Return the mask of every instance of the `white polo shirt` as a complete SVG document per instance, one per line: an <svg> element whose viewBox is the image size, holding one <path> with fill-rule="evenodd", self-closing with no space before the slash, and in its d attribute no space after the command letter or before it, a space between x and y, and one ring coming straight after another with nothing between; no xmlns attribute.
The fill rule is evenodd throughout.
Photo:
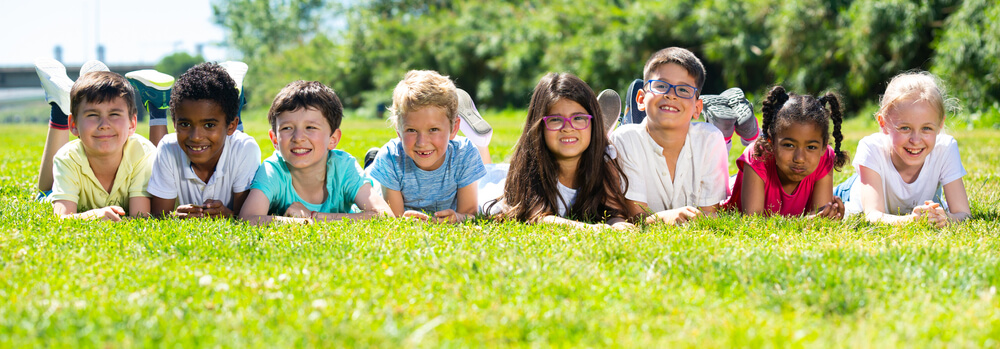
<svg viewBox="0 0 1000 349"><path fill-rule="evenodd" d="M617 149L619 163L629 184L628 191L624 194L628 200L646 203L653 212L657 212L687 206L701 207L715 205L728 197L730 189L728 185L729 174L728 167L728 153L723 135L715 126L702 122L692 122L677 160L673 182L663 154L663 148L656 143L646 129L646 119L639 124L622 125L611 134L611 141Z"/></svg>
<svg viewBox="0 0 1000 349"><path fill-rule="evenodd" d="M233 135L227 136L220 159L213 174L207 183L201 180L192 168L188 157L178 144L175 133L165 135L158 144L152 172L147 190L151 195L165 199L176 199L175 206L188 204L201 205L208 199L218 200L231 209L233 194L249 190L260 163L261 151L254 138L236 130Z"/></svg>

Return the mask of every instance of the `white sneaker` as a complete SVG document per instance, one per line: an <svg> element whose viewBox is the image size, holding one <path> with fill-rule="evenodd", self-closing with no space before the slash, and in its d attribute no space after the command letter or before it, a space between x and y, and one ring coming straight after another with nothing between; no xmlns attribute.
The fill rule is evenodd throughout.
<svg viewBox="0 0 1000 349"><path fill-rule="evenodd" d="M101 71L110 71L110 69L102 62L98 60L90 60L86 62L81 66L79 77L85 74L90 72Z"/></svg>
<svg viewBox="0 0 1000 349"><path fill-rule="evenodd" d="M67 75L65 66L61 63L53 59L45 58L35 60L35 67L45 93L47 103L55 103L66 115L70 115L70 91L74 82Z"/></svg>
<svg viewBox="0 0 1000 349"><path fill-rule="evenodd" d="M480 147L488 146L491 140L493 132L492 128L479 113L470 95L465 91L461 89L456 89L458 104L457 114L463 120L460 123L460 129L466 137L472 141L476 145Z"/></svg>
<svg viewBox="0 0 1000 349"><path fill-rule="evenodd" d="M237 88L239 92L242 92L243 81L248 71L248 65L243 62L235 61L226 61L218 64L223 67L235 82Z"/></svg>

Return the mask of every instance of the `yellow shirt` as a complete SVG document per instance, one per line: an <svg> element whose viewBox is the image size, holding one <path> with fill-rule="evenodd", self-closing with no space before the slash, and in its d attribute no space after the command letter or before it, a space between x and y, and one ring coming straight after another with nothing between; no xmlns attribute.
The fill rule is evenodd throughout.
<svg viewBox="0 0 1000 349"><path fill-rule="evenodd" d="M155 145L140 135L134 134L128 138L123 148L123 156L119 166L110 192L106 192L91 167L80 139L73 140L58 150L53 159L53 173L54 181L51 195L49 197L51 201L64 200L77 202L77 212L81 213L92 209L113 206L119 206L129 213L128 199L132 197L149 197L146 187L150 177L155 150Z"/></svg>

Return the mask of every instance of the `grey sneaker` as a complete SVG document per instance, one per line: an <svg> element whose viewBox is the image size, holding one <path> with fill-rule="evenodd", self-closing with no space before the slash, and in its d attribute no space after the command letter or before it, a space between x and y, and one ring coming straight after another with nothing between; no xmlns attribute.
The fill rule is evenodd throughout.
<svg viewBox="0 0 1000 349"><path fill-rule="evenodd" d="M456 89L456 92L458 100L458 108L457 113L467 125L469 125L474 132L480 135L486 135L492 133L492 128L479 113L470 95L465 91L461 89Z"/></svg>
<svg viewBox="0 0 1000 349"><path fill-rule="evenodd" d="M70 115L70 91L74 82L67 75L65 66L58 61L53 59L44 58L36 60L34 64L42 86L45 92L46 103L55 103L65 115Z"/></svg>
<svg viewBox="0 0 1000 349"><path fill-rule="evenodd" d="M248 65L243 62L237 61L226 61L218 64L224 68L233 80L235 81L237 89L242 93L243 81L248 71Z"/></svg>
<svg viewBox="0 0 1000 349"><path fill-rule="evenodd" d="M621 112L622 106L620 95L614 89L604 89L597 97L602 114L604 127L606 131L612 130L618 120Z"/></svg>

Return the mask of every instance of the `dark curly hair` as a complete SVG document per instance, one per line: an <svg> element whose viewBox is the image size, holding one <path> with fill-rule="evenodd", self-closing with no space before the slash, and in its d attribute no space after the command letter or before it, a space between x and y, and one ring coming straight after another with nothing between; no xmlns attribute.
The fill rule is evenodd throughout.
<svg viewBox="0 0 1000 349"><path fill-rule="evenodd" d="M832 120L835 157L834 168L840 170L848 160L848 153L840 149L843 138L841 127L843 120L839 97L831 91L818 99L810 95L788 94L782 86L776 86L771 89L762 105L762 134L760 139L755 143L753 156L759 159L771 156L773 137L792 123L813 123L821 132L825 146L829 143L830 133L829 126Z"/></svg>
<svg viewBox="0 0 1000 349"><path fill-rule="evenodd" d="M189 69L177 79L172 88L170 102L170 111L172 118L176 113L176 109L185 100L208 100L213 101L219 105L226 116L226 123L230 124L237 119L240 107L239 92L233 79L223 67L213 62L205 62L197 65Z"/></svg>

